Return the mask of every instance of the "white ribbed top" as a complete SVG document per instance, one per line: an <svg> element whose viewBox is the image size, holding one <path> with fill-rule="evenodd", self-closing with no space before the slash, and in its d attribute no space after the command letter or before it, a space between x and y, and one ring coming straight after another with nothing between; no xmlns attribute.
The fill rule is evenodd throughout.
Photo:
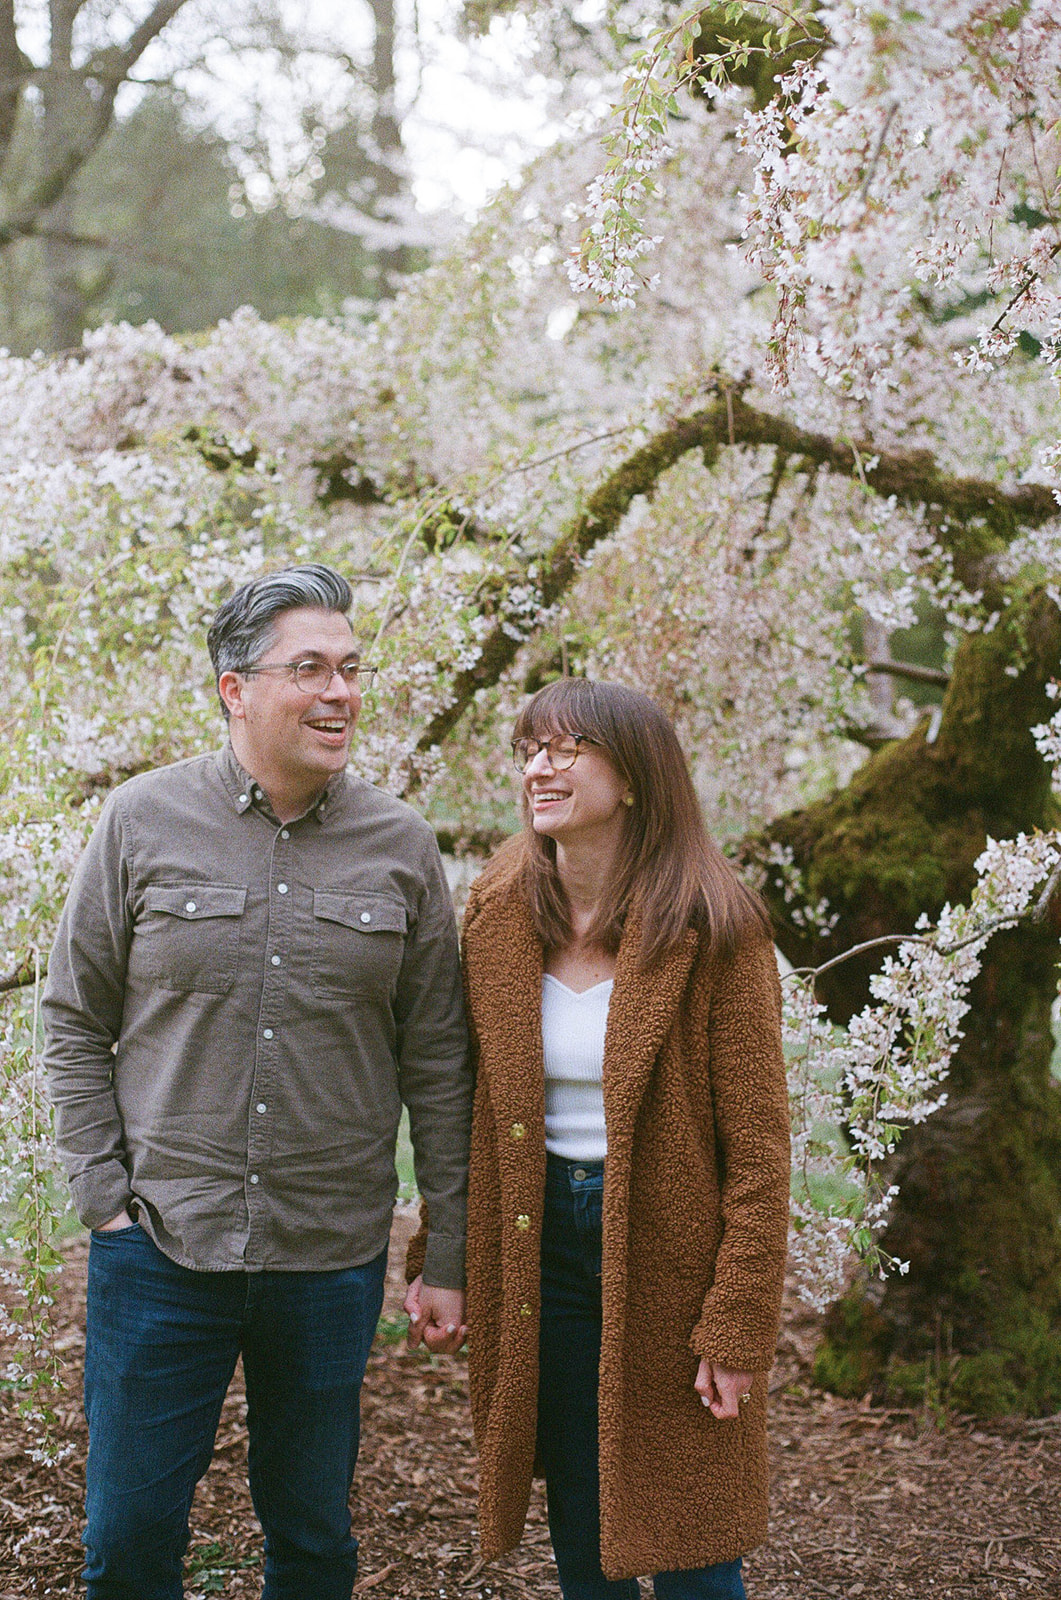
<svg viewBox="0 0 1061 1600"><path fill-rule="evenodd" d="M602 1084L605 1033L613 980L606 980L579 994L550 974L545 974L542 993L542 1029L545 1075L545 1139L547 1151L569 1160L603 1160L607 1151Z"/></svg>

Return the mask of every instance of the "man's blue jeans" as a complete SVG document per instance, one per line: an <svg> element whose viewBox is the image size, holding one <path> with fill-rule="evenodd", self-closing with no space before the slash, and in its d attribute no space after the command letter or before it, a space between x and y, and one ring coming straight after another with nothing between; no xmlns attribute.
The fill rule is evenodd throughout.
<svg viewBox="0 0 1061 1600"><path fill-rule="evenodd" d="M386 1251L368 1265L334 1272L195 1272L173 1263L138 1225L92 1236L89 1259L85 1399L89 1433L85 1578L89 1600L180 1600L190 1507L196 1484L209 1465L224 1396L242 1353L248 1406L249 1478L253 1502L265 1534L264 1600L349 1600L357 1571L357 1543L351 1534L348 1498L358 1452L360 1387L382 1303Z"/></svg>
<svg viewBox="0 0 1061 1600"><path fill-rule="evenodd" d="M540 1362L537 1449L546 1484L550 1531L564 1600L635 1600L640 1592L637 1580L609 1581L601 1571L598 1452L598 1379L601 1339L601 1227L604 1177L602 1163L567 1161L548 1156L542 1247ZM652 1579L657 1600L746 1600L739 1559L707 1567L659 1573Z"/></svg>

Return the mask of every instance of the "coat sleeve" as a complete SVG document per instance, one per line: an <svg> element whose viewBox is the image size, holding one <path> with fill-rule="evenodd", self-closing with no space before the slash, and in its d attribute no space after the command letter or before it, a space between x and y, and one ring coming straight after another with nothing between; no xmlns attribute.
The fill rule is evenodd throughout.
<svg viewBox="0 0 1061 1600"><path fill-rule="evenodd" d="M721 1188L723 1231L712 1284L689 1342L696 1353L732 1370L764 1371L772 1365L777 1335L787 1247L790 1180L790 1142L787 1086L781 1044L779 979L774 948L768 940L755 938L720 965L708 987L707 1041Z"/></svg>

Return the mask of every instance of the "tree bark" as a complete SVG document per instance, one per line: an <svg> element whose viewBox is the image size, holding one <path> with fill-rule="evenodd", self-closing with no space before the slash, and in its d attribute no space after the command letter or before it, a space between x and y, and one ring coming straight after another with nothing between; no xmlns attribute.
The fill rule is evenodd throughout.
<svg viewBox="0 0 1061 1600"><path fill-rule="evenodd" d="M900 1191L883 1246L911 1266L908 1275L857 1288L831 1313L818 1359L818 1375L828 1386L859 1395L871 1388L906 1401L928 1390L962 1410L984 1414L1061 1409L1061 1085L1052 1076L1051 1003L1056 993L1058 921L1057 917L997 936L988 946L949 1079L947 1106L903 1137L890 1176ZM1061 614L1041 592L1011 607L994 632L968 637L957 653L937 739L929 745L925 727L874 754L841 794L775 822L750 853L773 841L791 849L812 902L824 896L840 919L825 939L786 923L783 897L775 883L766 884L784 954L797 965L816 965L866 939L912 929L919 912L937 915L944 903L967 899L975 881L974 862L987 840L1051 825L1058 809L1029 728L1052 714L1046 690L1061 656ZM842 1024L865 1003L879 952L839 964L820 979L820 995L834 1021Z"/></svg>
<svg viewBox="0 0 1061 1600"><path fill-rule="evenodd" d="M396 36L393 0L369 0L374 26L372 80L374 107L371 128L372 140L373 212L382 222L398 224L400 206L407 192L401 129L397 113L394 57ZM386 297L396 293L402 279L412 268L412 254L407 245L396 242L393 246L383 246L374 251L379 267L379 292Z"/></svg>
<svg viewBox="0 0 1061 1600"><path fill-rule="evenodd" d="M789 460L832 471L865 484L867 490L905 505L930 507L941 515L936 538L952 557L956 574L973 588L991 586L990 558L1001 551L1021 527L1038 527L1059 517L1058 503L1047 484L1023 483L1009 490L995 481L942 474L929 451L900 452L875 449L871 441L849 443L801 428L784 417L749 406L733 388L720 386L721 394L705 409L673 420L612 469L588 496L584 510L564 527L550 548L534 557L540 606L544 609L559 601L572 585L585 555L617 529L635 496L650 493L660 477L688 453L697 449L710 466L723 448L771 446ZM505 611L503 594L490 596L490 608L499 618L484 638L478 660L455 678L448 703L434 716L418 740L417 751L427 751L447 737L481 690L496 683L515 658L527 635ZM356 462L330 462L332 472L355 473ZM528 585L526 566L512 571L511 582Z"/></svg>
<svg viewBox="0 0 1061 1600"><path fill-rule="evenodd" d="M54 173L64 169L93 117L94 110L82 78L73 65L73 25L77 7L55 0L50 8L50 62L41 77L43 119L41 139L44 171ZM73 231L74 181L71 177L40 218L49 231L43 242L43 258L51 325L51 347L57 351L79 346L84 326L84 301L79 281L80 251L64 237Z"/></svg>

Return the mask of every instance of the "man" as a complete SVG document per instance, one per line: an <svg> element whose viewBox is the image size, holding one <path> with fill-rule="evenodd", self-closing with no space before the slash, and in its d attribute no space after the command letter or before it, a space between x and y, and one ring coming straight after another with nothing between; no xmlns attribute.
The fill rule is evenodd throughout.
<svg viewBox="0 0 1061 1600"><path fill-rule="evenodd" d="M76 872L52 955L45 999L47 1059L61 1148L80 1218L91 1229L85 1383L89 1439L85 1576L90 1600L179 1600L192 1491L209 1464L224 1394L241 1354L247 1388L250 1489L265 1535L265 1600L349 1600L358 1564L347 1504L359 1444L359 1391L380 1308L396 1179L393 1154L402 1101L408 1106L418 1181L429 1216L417 1331L432 1350L455 1351L463 1338L464 1212L471 1088L453 912L433 833L415 811L345 772L364 676L348 615L352 591L337 572L306 564L247 583L220 609L207 637L230 737L224 749L134 778L112 793Z"/></svg>

